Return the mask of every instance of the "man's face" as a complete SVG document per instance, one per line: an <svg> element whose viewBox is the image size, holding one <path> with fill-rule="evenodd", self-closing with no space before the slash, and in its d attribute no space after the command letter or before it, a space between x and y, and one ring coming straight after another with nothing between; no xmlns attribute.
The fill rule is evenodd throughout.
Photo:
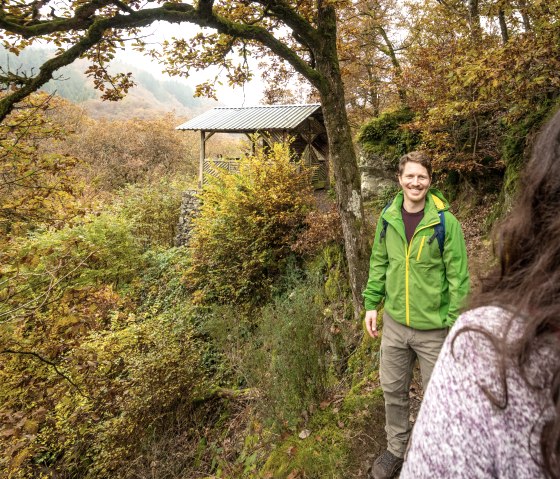
<svg viewBox="0 0 560 479"><path fill-rule="evenodd" d="M403 190L405 200L416 205L424 204L426 195L431 183L431 179L426 168L418 163L409 161L404 166L403 172L399 176L399 182Z"/></svg>

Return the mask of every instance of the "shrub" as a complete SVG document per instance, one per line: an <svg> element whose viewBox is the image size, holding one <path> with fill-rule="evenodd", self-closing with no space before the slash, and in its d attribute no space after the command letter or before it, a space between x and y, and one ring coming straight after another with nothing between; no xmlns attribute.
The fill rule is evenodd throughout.
<svg viewBox="0 0 560 479"><path fill-rule="evenodd" d="M180 248L138 255L139 248L130 246L128 226L108 216L93 219L91 224L78 228L46 233L34 241L39 247L37 258L29 252L23 265L31 272L17 277L29 280L15 289L31 298L43 299L39 302L18 300L26 307L14 312L12 321L0 324L0 404L0 448L6 453L0 460L0 475L17 478L54 477L66 478L77 477L91 478L136 477L135 471L150 470L150 464L144 464L142 451L156 448L161 435L181 422L187 430L193 425L192 413L198 401L212 394L207 345L199 338L192 325L191 315L180 280L185 256ZM36 278L48 278L55 265L61 265L61 282L30 281ZM87 261L79 261L88 246L97 253ZM117 292L108 282L118 279L128 283ZM124 238L123 250L115 250ZM131 263L128 268L123 268L125 258ZM117 235L108 239L108 229ZM48 298L40 297L50 287Z"/></svg>
<svg viewBox="0 0 560 479"><path fill-rule="evenodd" d="M85 359L94 357L99 366L88 382L88 388L95 400L95 413L103 412L106 419L94 428L95 439L91 442L93 464L86 477L129 477L130 460L141 459L140 451L160 435L168 424L168 418L175 416L187 416L193 402L208 394L211 385L202 362L204 345L197 340L187 318L167 312L140 322L133 323L121 330L100 334L84 345L75 355Z"/></svg>
<svg viewBox="0 0 560 479"><path fill-rule="evenodd" d="M57 107L60 102L42 93L33 95L23 103L0 124L0 232L0 242L4 242L8 237L22 235L39 226L61 227L73 217L82 214L77 199L81 193L83 185L76 175L76 166L79 162L75 158L46 151L44 147L45 142L60 142L68 134L63 127L49 118L49 110Z"/></svg>
<svg viewBox="0 0 560 479"><path fill-rule="evenodd" d="M253 343L257 345L245 361L248 367L252 368L249 374L251 384L259 389L263 397L260 403L261 413L268 422L275 426L294 427L302 417L302 413L312 405L319 402L325 391L327 383L328 346L323 313L325 307L320 289L302 281L299 287L269 304L262 309L260 320L260 330Z"/></svg>
<svg viewBox="0 0 560 479"><path fill-rule="evenodd" d="M48 290L50 293L61 292L70 285L75 288L104 283L122 284L131 280L142 266L140 242L131 233L131 223L127 219L109 214L102 214L98 216L91 216L79 225L66 227L60 230L49 230L38 232L29 238L13 244L7 254L7 262L18 267L6 265L2 272L15 283L26 282L26 289L31 289L37 296Z"/></svg>
<svg viewBox="0 0 560 479"><path fill-rule="evenodd" d="M414 149L419 142L419 138L417 134L403 126L409 123L414 119L414 114L409 108L402 108L400 109L383 113L362 126L358 135L358 141L366 151L386 158L390 162L396 164L399 157Z"/></svg>
<svg viewBox="0 0 560 479"><path fill-rule="evenodd" d="M316 254L323 248L333 243L342 244L343 240L343 236L340 215L334 206L327 211L320 211L314 210L309 213L305 220L307 227L299 236L296 241L292 246L292 250L299 254L306 255L312 255Z"/></svg>
<svg viewBox="0 0 560 479"><path fill-rule="evenodd" d="M85 163L83 174L88 183L96 186L98 190L115 191L129 184L140 183L169 175L196 176L198 166L196 151L198 144L194 137L175 130L175 126L182 122L171 114L150 120L90 120L81 124L74 135L69 136L61 150L79 158Z"/></svg>
<svg viewBox="0 0 560 479"><path fill-rule="evenodd" d="M129 185L119 191L117 200L113 206L114 213L130 220L132 233L142 244L146 248L157 246L170 247L174 244L177 231L183 192L188 188L188 181L174 180L165 177L148 184L141 184Z"/></svg>
<svg viewBox="0 0 560 479"><path fill-rule="evenodd" d="M239 173L233 174L220 170L203 192L200 214L193 221L193 235L191 241L192 265L185 277L198 301L223 304L249 302L257 305L269 297L273 279L284 271L287 258L292 254L290 247L299 231L303 228L306 215L312 202L311 191L310 171L292 161L289 145L275 144L270 152L258 151L254 157L247 157L240 160Z"/></svg>

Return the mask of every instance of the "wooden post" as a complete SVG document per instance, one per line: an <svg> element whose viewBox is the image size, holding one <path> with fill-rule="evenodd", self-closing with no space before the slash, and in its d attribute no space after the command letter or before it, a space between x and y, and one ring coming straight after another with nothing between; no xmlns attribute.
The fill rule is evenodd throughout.
<svg viewBox="0 0 560 479"><path fill-rule="evenodd" d="M249 140L251 143L251 155L254 156L256 151L255 144L255 133L251 134L250 134L246 132L245 135Z"/></svg>
<svg viewBox="0 0 560 479"><path fill-rule="evenodd" d="M201 137L200 135L201 142L200 149L199 172L199 179L198 183L199 189L202 189L203 185L203 172L205 156L205 148L206 138L205 131L201 129Z"/></svg>

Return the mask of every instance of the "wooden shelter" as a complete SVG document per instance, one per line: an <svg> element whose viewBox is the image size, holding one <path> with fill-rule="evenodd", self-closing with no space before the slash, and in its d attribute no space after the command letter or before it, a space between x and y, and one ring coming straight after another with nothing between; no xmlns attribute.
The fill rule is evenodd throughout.
<svg viewBox="0 0 560 479"><path fill-rule="evenodd" d="M255 142L260 142L263 146L293 138L291 146L297 156L303 160L305 164L314 168L313 182L316 189L328 187L329 181L328 160L328 143L320 104L300 104L296 105L269 105L246 107L218 107L208 111L180 125L175 129L200 131L199 188L204 184L204 174L212 174L215 165L236 172L239 158L206 158L206 142L216 133L239 133L247 135L255 147Z"/></svg>

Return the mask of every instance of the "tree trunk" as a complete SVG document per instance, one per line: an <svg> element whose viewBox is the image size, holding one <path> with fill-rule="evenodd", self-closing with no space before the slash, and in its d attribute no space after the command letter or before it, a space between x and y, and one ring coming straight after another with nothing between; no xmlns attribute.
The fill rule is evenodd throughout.
<svg viewBox="0 0 560 479"><path fill-rule="evenodd" d="M316 85L319 91L328 139L330 157L333 169L338 208L341 218L344 240L354 307L354 314L357 319L363 308L362 292L367 281L370 251L365 232L363 205L361 191L361 180L347 115L343 84L340 71L336 46L336 17L334 9L327 3L325 7L319 9L319 23L321 30L321 44L314 48L316 67L322 78Z"/></svg>
<svg viewBox="0 0 560 479"><path fill-rule="evenodd" d="M393 45L386 32L384 28L380 26L379 29L386 46L386 50L385 52L389 57L394 68L395 76L395 82L397 89L400 101L403 106L407 106L407 94L406 90L402 87L402 69L400 63L398 59Z"/></svg>
<svg viewBox="0 0 560 479"><path fill-rule="evenodd" d="M341 84L338 89L333 88L328 95L321 94L321 100L326 128L329 141L329 152L333 168L338 209L341 216L346 254L349 270L349 276L353 297L355 315L358 316L363 307L362 292L366 284L369 266L369 256L370 252L364 228L364 213L362 200L360 175L345 108L344 96ZM330 81L336 82L336 78L331 78Z"/></svg>
<svg viewBox="0 0 560 479"><path fill-rule="evenodd" d="M520 14L521 14L524 28L525 32L527 32L531 31L531 24L528 13L528 9L527 4L525 0L519 0L518 2Z"/></svg>
<svg viewBox="0 0 560 479"><path fill-rule="evenodd" d="M378 87L379 82L377 77L373 74L373 68L369 65L367 65L366 68L368 79L367 98L372 107L372 115L375 117L379 116L380 112L380 98L379 94Z"/></svg>
<svg viewBox="0 0 560 479"><path fill-rule="evenodd" d="M499 21L502 39L503 44L506 45L509 40L509 36L508 31L504 10L500 7L498 14Z"/></svg>
<svg viewBox="0 0 560 479"><path fill-rule="evenodd" d="M468 9L469 23L471 31L471 36L475 42L479 42L481 38L482 32L480 20L479 4L478 0L468 0Z"/></svg>

